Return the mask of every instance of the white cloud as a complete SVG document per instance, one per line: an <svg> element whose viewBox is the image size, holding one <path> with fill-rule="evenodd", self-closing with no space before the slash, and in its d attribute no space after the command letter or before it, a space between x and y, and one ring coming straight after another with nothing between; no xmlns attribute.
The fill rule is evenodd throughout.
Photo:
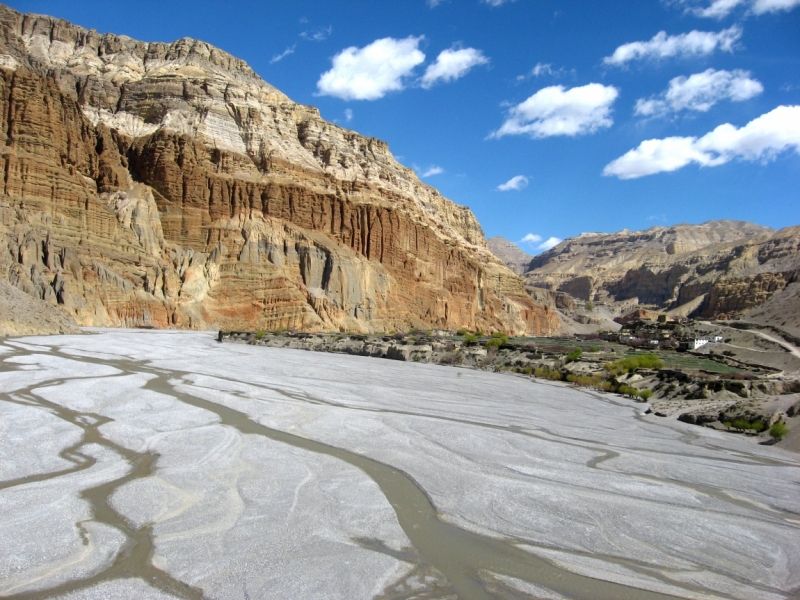
<svg viewBox="0 0 800 600"><path fill-rule="evenodd" d="M296 44L289 47L287 47L285 51L280 54L274 55L270 61L270 65L276 63L280 61L286 57L294 53L296 49Z"/></svg>
<svg viewBox="0 0 800 600"><path fill-rule="evenodd" d="M670 81L668 90L658 97L636 100L635 113L642 116L663 115L670 111L691 110L705 112L721 100L744 101L762 93L764 89L760 82L750 77L750 72L739 70L731 71L709 69L704 72L675 78Z"/></svg>
<svg viewBox="0 0 800 600"><path fill-rule="evenodd" d="M465 48L461 49L451 48L440 53L434 63L428 66L421 80L422 87L427 89L440 81L449 82L463 77L475 66L486 64L490 61L481 51L473 48Z"/></svg>
<svg viewBox="0 0 800 600"><path fill-rule="evenodd" d="M555 237L551 237L544 241L541 235L530 233L520 240L519 245L526 246L530 249L544 251L551 249L563 241L562 239Z"/></svg>
<svg viewBox="0 0 800 600"><path fill-rule="evenodd" d="M519 175L513 177L505 183L498 186L496 190L503 191L509 191L514 190L516 191L524 189L528 185L529 181L528 178L523 175Z"/></svg>
<svg viewBox="0 0 800 600"><path fill-rule="evenodd" d="M435 165L431 165L426 171L422 173L421 178L425 178L437 175L443 173L445 169Z"/></svg>
<svg viewBox="0 0 800 600"><path fill-rule="evenodd" d="M507 3L517 1L515 0L482 0L484 3L489 5L493 7L498 7L502 5Z"/></svg>
<svg viewBox="0 0 800 600"><path fill-rule="evenodd" d="M697 16L721 19L727 16L736 8L743 5L747 7L749 12L758 15L783 11L788 11L800 5L800 0L712 0L708 6L690 8L689 10ZM685 5L687 0L682 0Z"/></svg>
<svg viewBox="0 0 800 600"><path fill-rule="evenodd" d="M410 37L403 39L385 38L377 40L363 48L351 47L344 49L332 59L333 68L321 75L317 85L320 94L332 96L347 100L375 100L381 98L390 92L403 90L405 86L404 78L411 75L415 67L424 62L425 56L418 46L423 37Z"/></svg>
<svg viewBox="0 0 800 600"><path fill-rule="evenodd" d="M430 8L434 8L445 2L447 0L427 0L427 3Z"/></svg>
<svg viewBox="0 0 800 600"><path fill-rule="evenodd" d="M604 175L617 177L621 179L631 179L663 172L671 172L693 163L707 167L719 166L735 159L767 162L783 151L792 149L800 155L800 106L781 106L755 119L741 128L725 123L702 137L676 137L646 140L637 147L609 164L604 170Z"/></svg>
<svg viewBox="0 0 800 600"><path fill-rule="evenodd" d="M593 83L580 87L566 89L562 86L551 86L540 90L523 102L509 110L508 118L498 130L489 136L499 138L505 135L516 135L527 134L535 138L563 135L572 136L592 133L600 129L609 127L614 123L610 116L611 107L618 95L617 88Z"/></svg>
<svg viewBox="0 0 800 600"><path fill-rule="evenodd" d="M741 38L742 29L736 25L717 33L713 32L705 32L694 30L688 33L672 36L668 36L663 30L648 41L638 41L619 46L612 55L603 59L604 64L620 66L634 60L657 59L680 56L707 55L718 49L722 51L732 52L737 41Z"/></svg>
<svg viewBox="0 0 800 600"><path fill-rule="evenodd" d="M535 234L529 233L518 243L525 244L536 244L542 241L542 236Z"/></svg>
<svg viewBox="0 0 800 600"><path fill-rule="evenodd" d="M348 122L352 121L354 114L352 110L352 109L347 108L346 110L345 108L344 114L346 122Z"/></svg>
<svg viewBox="0 0 800 600"><path fill-rule="evenodd" d="M551 249L556 246L564 240L556 237L550 237L538 246L537 249L546 251Z"/></svg>
<svg viewBox="0 0 800 600"><path fill-rule="evenodd" d="M310 41L321 42L326 40L331 34L333 29L331 25L314 31L304 31L299 35L304 39Z"/></svg>

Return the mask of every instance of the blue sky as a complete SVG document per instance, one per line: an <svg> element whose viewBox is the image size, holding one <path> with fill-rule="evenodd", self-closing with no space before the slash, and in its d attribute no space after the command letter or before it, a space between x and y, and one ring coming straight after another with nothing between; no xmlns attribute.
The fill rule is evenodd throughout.
<svg viewBox="0 0 800 600"><path fill-rule="evenodd" d="M262 77L298 102L318 106L323 117L365 134L386 140L397 158L454 201L472 208L488 236L501 235L513 241L532 240L523 247L534 254L550 238L561 239L587 231L613 231L724 218L746 220L777 228L800 224L800 0L652 0L588 2L584 0L382 0L162 1L8 1L16 10L54 15L99 31L123 34L147 41L168 41L187 36L202 39L246 60Z"/></svg>

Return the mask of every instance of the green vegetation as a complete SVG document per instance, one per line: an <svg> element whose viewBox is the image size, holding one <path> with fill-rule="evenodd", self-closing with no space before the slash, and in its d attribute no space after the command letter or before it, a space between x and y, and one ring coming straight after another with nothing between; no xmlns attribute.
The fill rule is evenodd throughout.
<svg viewBox="0 0 800 600"><path fill-rule="evenodd" d="M255 336L256 340L259 340L263 338L266 333L266 331L264 330L258 330L257 332L256 330Z"/></svg>
<svg viewBox="0 0 800 600"><path fill-rule="evenodd" d="M598 346L591 346L589 350L590 352L595 353L600 352L600 347Z"/></svg>
<svg viewBox="0 0 800 600"><path fill-rule="evenodd" d="M590 301L588 301L585 306L587 310L591 312L594 311L594 304Z"/></svg>
<svg viewBox="0 0 800 600"><path fill-rule="evenodd" d="M641 368L650 369L658 369L663 368L665 363L655 354L642 354L644 355L633 356L611 363L605 365L605 369L612 375L616 376L625 373L632 373Z"/></svg>
<svg viewBox="0 0 800 600"><path fill-rule="evenodd" d="M770 428L769 433L772 438L779 440L789 433L788 427L782 422L778 421Z"/></svg>
<svg viewBox="0 0 800 600"><path fill-rule="evenodd" d="M477 335L471 334L466 334L464 337L464 343L467 345L472 345L477 344L479 340Z"/></svg>
<svg viewBox="0 0 800 600"><path fill-rule="evenodd" d="M479 330L475 332L475 334L477 337L481 337L485 335L484 334L481 330Z"/></svg>
<svg viewBox="0 0 800 600"><path fill-rule="evenodd" d="M750 421L743 418L739 418L725 423L723 424L729 428L740 431L751 431L760 432L766 429L766 425L761 421Z"/></svg>
<svg viewBox="0 0 800 600"><path fill-rule="evenodd" d="M567 377L567 381L576 385L580 387L598 387L602 380L602 378L599 374L591 375L579 375L569 374Z"/></svg>
<svg viewBox="0 0 800 600"><path fill-rule="evenodd" d="M567 354L566 358L566 362L569 363L577 361L584 351L580 348L576 348Z"/></svg>
<svg viewBox="0 0 800 600"><path fill-rule="evenodd" d="M652 390L649 389L639 390L639 397L646 402L647 401L652 397L654 393Z"/></svg>
<svg viewBox="0 0 800 600"><path fill-rule="evenodd" d="M503 345L508 343L509 339L508 336L500 332L493 332L491 339L487 341L485 345L486 349L499 348Z"/></svg>
<svg viewBox="0 0 800 600"><path fill-rule="evenodd" d="M456 332L458 336L465 336L469 334L470 333L468 329L464 328L461 328Z"/></svg>
<svg viewBox="0 0 800 600"><path fill-rule="evenodd" d="M540 369L535 369L534 373L535 377L555 381L559 381L563 378L559 371L546 368L538 368Z"/></svg>

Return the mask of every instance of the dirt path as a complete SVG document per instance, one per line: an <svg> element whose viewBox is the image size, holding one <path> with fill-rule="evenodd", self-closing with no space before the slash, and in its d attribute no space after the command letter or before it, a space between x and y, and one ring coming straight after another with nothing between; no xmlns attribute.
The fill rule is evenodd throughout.
<svg viewBox="0 0 800 600"><path fill-rule="evenodd" d="M755 330L751 330L751 332L763 338L778 344L784 348L796 357L800 359L800 351L795 347L784 340L780 338L764 332Z"/></svg>

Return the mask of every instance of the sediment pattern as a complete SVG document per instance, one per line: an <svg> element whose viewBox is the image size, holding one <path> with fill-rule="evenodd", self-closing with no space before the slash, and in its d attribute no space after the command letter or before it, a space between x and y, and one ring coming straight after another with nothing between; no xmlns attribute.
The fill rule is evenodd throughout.
<svg viewBox="0 0 800 600"><path fill-rule="evenodd" d="M793 454L679 422L636 414L639 407L622 399L490 373L318 353L311 367L307 352L217 343L210 333L110 331L94 335L27 338L1 344L0 403L5 411L46 411L49 431L60 431L60 445L42 445L40 453L0 443L1 465L13 455L19 464L1 474L9 478L0 487L3 545L3 594L12 597L102 597L103 592L155 597L441 598L451 595L467 599L538 597L647 598L718 596L733 598L789 598L798 590L798 530L800 464ZM19 414L18 444L36 444L37 429Z"/></svg>

